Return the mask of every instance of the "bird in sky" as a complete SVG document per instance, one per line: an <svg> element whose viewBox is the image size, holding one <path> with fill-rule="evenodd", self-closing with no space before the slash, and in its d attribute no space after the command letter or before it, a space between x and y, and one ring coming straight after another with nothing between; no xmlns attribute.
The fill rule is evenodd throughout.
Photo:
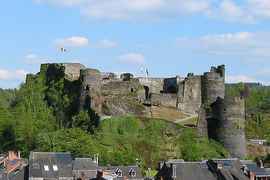
<svg viewBox="0 0 270 180"><path fill-rule="evenodd" d="M63 47L61 47L60 50L62 53L67 52L67 49Z"/></svg>

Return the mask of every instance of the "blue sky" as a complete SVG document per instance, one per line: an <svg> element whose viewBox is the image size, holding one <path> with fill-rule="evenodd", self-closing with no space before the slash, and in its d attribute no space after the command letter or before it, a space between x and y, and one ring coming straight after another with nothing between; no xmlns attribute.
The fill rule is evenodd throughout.
<svg viewBox="0 0 270 180"><path fill-rule="evenodd" d="M148 68L151 76L172 76L179 75L184 76L189 72L200 74L207 70L213 65L225 64L227 68L227 82L247 81L245 82L258 81L270 85L270 0L264 0L125 0L18 0L16 1L2 1L0 8L0 20L1 24L0 43L0 88L14 88L24 81L26 73L35 73L39 71L40 63L49 62L79 62L91 68L98 68L103 71L122 72L128 71L140 75L142 68ZM68 50L64 53L60 53L61 46Z"/></svg>

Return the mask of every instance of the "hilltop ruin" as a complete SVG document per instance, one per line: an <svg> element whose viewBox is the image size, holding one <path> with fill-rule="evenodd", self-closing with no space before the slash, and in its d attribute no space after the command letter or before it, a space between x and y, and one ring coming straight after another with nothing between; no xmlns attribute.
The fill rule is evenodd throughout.
<svg viewBox="0 0 270 180"><path fill-rule="evenodd" d="M195 75L191 72L185 77L176 76L169 78L135 77L129 73L124 73L119 77L113 73L103 73L96 69L91 69L77 63L64 63L60 64L42 64L39 72L44 74L52 80L58 71L64 72L65 80L71 83L75 81L78 96L78 111L83 110L90 110L94 112L97 117L103 118L109 116L120 116L130 114L138 116L152 117L156 114L164 114L161 108L170 108L169 114L175 114L179 119L181 113L186 116L198 116L197 128L200 135L214 139L222 143L230 152L233 157L244 157L246 153L244 127L245 129L245 113L244 98L240 97L229 97L225 95L225 65L210 68L210 72L206 72L202 75Z"/></svg>

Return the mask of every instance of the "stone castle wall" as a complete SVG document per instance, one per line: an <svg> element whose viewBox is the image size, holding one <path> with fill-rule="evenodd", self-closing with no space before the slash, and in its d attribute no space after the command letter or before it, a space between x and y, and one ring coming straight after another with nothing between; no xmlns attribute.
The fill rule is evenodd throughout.
<svg viewBox="0 0 270 180"><path fill-rule="evenodd" d="M151 96L151 100L153 105L158 106L172 107L175 108L177 104L177 95L173 93L165 93L167 94L163 93L159 94L152 93Z"/></svg>
<svg viewBox="0 0 270 180"><path fill-rule="evenodd" d="M163 92L164 82L164 78L153 78L139 77L141 78L136 78L138 79L140 84L143 86L145 86L149 88L149 92L152 93L159 94L162 90Z"/></svg>
<svg viewBox="0 0 270 180"><path fill-rule="evenodd" d="M87 110L90 108L97 112L97 113L101 113L102 111L102 105L101 86L101 81L102 77L100 71L95 69L84 69L80 71L81 88L80 107L80 109L84 109Z"/></svg>
<svg viewBox="0 0 270 180"><path fill-rule="evenodd" d="M80 76L80 72L82 69L86 69L84 68L86 67L81 64L77 63L64 63L63 65L65 68L65 74L67 79L71 81L79 80Z"/></svg>
<svg viewBox="0 0 270 180"><path fill-rule="evenodd" d="M197 114L202 103L202 96L201 91L202 87L201 76L188 76L184 81L179 84L178 99L178 109L181 109L179 110L192 114Z"/></svg>
<svg viewBox="0 0 270 180"><path fill-rule="evenodd" d="M64 68L65 78L71 81L80 80L82 84L82 90L80 100L81 109L84 105L83 101L85 101L88 96L93 96L91 101L92 105L96 109L100 109L99 104L103 101L100 96L113 95L127 95L136 93L137 99L139 103L145 103L146 101L150 105L158 105L170 107L173 107L187 113L194 114L198 113L201 106L205 101L214 102L217 97L224 97L225 87L224 82L225 66L212 67L210 72L208 72L201 76L193 75L191 72L186 79L182 79L178 76L170 78L133 78L132 73L130 79L124 80L116 77L111 73L102 73L94 69L87 69L82 65L78 63L64 63L62 64L57 64ZM41 67L45 68L51 64L46 64Z"/></svg>

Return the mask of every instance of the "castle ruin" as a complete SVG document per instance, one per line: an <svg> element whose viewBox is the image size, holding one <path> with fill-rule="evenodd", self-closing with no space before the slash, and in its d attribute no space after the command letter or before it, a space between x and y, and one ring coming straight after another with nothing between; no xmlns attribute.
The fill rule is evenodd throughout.
<svg viewBox="0 0 270 180"><path fill-rule="evenodd" d="M225 66L212 67L210 71L206 72L202 75L195 75L191 72L185 77L176 76L169 78L135 77L129 73L125 73L118 77L113 73L104 73L94 69L90 69L78 63L65 63L60 65L64 70L65 78L69 81L78 81L80 85L79 109L82 110L92 109L99 117L108 116L118 116L130 114L141 116L151 117L151 111L152 107L167 107L189 115L198 115L199 119L197 125L198 131L201 136L205 136L220 142L227 148L233 157L244 157L246 153L244 128L245 124L245 112L244 99L240 97L231 97L225 96ZM40 66L43 68L56 65L57 64L48 64Z"/></svg>

